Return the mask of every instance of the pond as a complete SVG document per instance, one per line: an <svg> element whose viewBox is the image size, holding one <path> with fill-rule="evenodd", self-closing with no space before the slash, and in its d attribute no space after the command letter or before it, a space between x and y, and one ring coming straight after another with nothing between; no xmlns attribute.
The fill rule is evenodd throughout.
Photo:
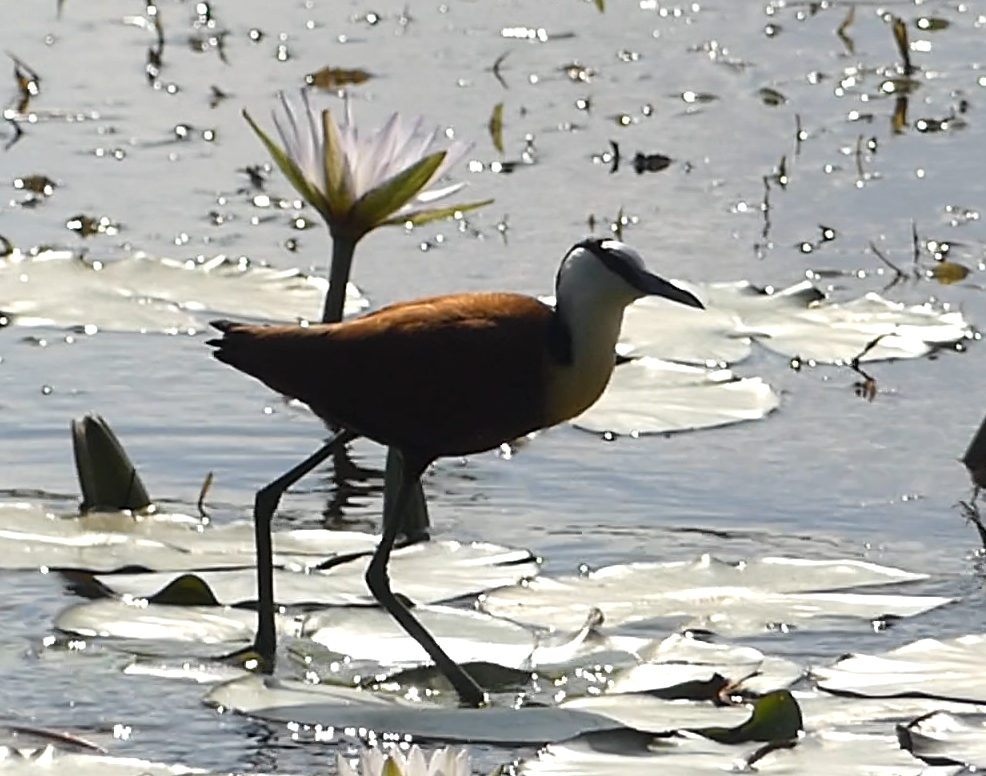
<svg viewBox="0 0 986 776"><path fill-rule="evenodd" d="M331 242L315 211L301 204L240 114L244 108L269 132L277 91L292 93L325 67L366 71L367 81L347 87L359 125L379 128L394 110L475 144L452 176L467 183L464 198L496 200L459 220L375 231L360 244L352 278L372 307L419 296L482 289L550 295L557 264L573 242L617 228L656 273L694 283L740 281L781 290L807 279L837 302L876 292L896 303L945 305L977 328L986 321L981 108L984 3L722 3L594 2L294 3L159 3L160 42L150 12L130 2L6 3L15 23L0 34L8 59L7 122L0 127L0 235L24 253L44 245L103 263L220 256L324 276ZM438 462L423 480L436 539L481 540L532 551L553 577L613 564L693 560L706 553L728 562L764 556L863 560L930 576L907 591L959 601L878 630L866 622L788 634L748 633L736 641L805 665L830 662L845 652L882 652L921 638L979 633L986 624L976 535L956 505L971 492L960 458L985 411L986 360L976 336L925 357L865 365L877 388L872 401L856 394L860 376L846 366L804 365L758 344L733 372L764 379L781 399L779 408L762 420L687 433L606 439L569 426L555 428L512 450ZM78 328L109 309L68 273L50 273L41 289L9 270L0 275L0 311L29 299L63 312L56 325L27 325L25 313L0 332L0 504L28 501L64 515L76 511L79 497L68 429L70 420L92 411L107 417L158 502L191 515L207 471L216 476L207 503L216 525L249 518L255 490L314 451L325 430L314 417L210 358L203 330L173 325L150 303L125 332ZM80 598L63 576L20 570L0 574L0 712L5 720L78 731L122 754L224 771L323 772L332 750L355 751L353 736L301 743L286 726L213 711L195 682L125 675L128 652L53 636L54 616ZM328 465L289 492L275 527L378 530L384 451L368 442L352 446L353 476L338 482ZM473 751L482 770L534 752L533 747L486 746ZM890 16L905 21L914 73L907 79ZM502 153L494 146L489 119L502 102ZM336 90L313 91L317 105L342 110ZM662 169L635 171L638 153ZM257 189L247 171L260 165L265 184Z"/></svg>

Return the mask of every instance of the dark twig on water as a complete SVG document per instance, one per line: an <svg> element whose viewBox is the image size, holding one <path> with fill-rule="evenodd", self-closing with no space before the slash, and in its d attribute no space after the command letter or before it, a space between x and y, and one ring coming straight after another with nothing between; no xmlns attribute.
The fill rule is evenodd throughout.
<svg viewBox="0 0 986 776"><path fill-rule="evenodd" d="M13 118L7 115L6 119L8 124L10 124L13 129L13 133L11 137L4 146L5 151L9 150L14 144L20 140L24 133L19 123Z"/></svg>
<svg viewBox="0 0 986 776"><path fill-rule="evenodd" d="M900 17L892 16L892 28L894 37L901 59L902 70L905 76L911 76L916 70L911 61L910 54L910 50L906 25Z"/></svg>
<svg viewBox="0 0 986 776"><path fill-rule="evenodd" d="M840 39L850 56L855 56L855 45L853 39L847 33L849 28L853 23L855 19L855 5L851 5L846 16L836 31L836 34Z"/></svg>
<svg viewBox="0 0 986 776"><path fill-rule="evenodd" d="M800 155L801 145L806 136L806 134L803 129L802 122L800 114L796 113L795 116L795 130L796 128L794 154L796 157Z"/></svg>
<svg viewBox="0 0 986 776"><path fill-rule="evenodd" d="M500 69L502 64L509 54L511 52L507 51L498 57L495 61L491 69L494 76L504 89L508 89L509 86L501 74Z"/></svg>
<svg viewBox="0 0 986 776"><path fill-rule="evenodd" d="M882 334L867 343L865 347L850 361L848 365L850 369L860 376L863 379L854 383L854 390L857 396L871 402L875 399L878 391L877 381L860 366L860 362L887 334Z"/></svg>
<svg viewBox="0 0 986 776"><path fill-rule="evenodd" d="M913 262L916 272L920 260L921 252L920 237L919 239L916 223L912 218L911 224L912 238Z"/></svg>
<svg viewBox="0 0 986 776"><path fill-rule="evenodd" d="M763 219L763 226L761 234L762 241L754 244L754 248L757 258L761 259L765 258L766 253L770 246L770 241L769 237L772 225L771 218L771 209L770 194L771 192L769 176L763 176L764 195L760 207Z"/></svg>
<svg viewBox="0 0 986 776"><path fill-rule="evenodd" d="M876 246L871 240L868 246L873 254L895 273L894 277L884 290L889 289L901 281L907 279L907 274L889 260Z"/></svg>
<svg viewBox="0 0 986 776"><path fill-rule="evenodd" d="M201 487L199 495L196 504L199 515L205 520L210 520L211 518L205 507L205 501L212 486L214 479L214 473L210 470L206 476Z"/></svg>
<svg viewBox="0 0 986 776"><path fill-rule="evenodd" d="M863 150L864 146L864 137L861 133L857 139L854 155L857 177L859 181L865 181L866 177L863 165L864 163L864 154Z"/></svg>

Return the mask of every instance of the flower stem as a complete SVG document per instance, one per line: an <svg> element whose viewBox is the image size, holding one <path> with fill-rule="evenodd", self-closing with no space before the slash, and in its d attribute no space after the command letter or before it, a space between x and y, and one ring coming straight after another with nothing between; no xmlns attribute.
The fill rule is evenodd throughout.
<svg viewBox="0 0 986 776"><path fill-rule="evenodd" d="M332 234L332 255L330 267L329 287L325 298L322 316L322 323L333 323L340 322L343 317L346 293L348 283L357 240L344 236Z"/></svg>
<svg viewBox="0 0 986 776"><path fill-rule="evenodd" d="M333 249L330 270L330 282L323 309L322 323L334 323L342 320L348 282L358 239L332 234ZM426 534L430 521L421 483L417 481L411 491L404 512L400 519L401 531L407 538L419 538ZM384 514L391 508L401 485L403 466L402 454L395 448L388 448L385 473L384 500Z"/></svg>

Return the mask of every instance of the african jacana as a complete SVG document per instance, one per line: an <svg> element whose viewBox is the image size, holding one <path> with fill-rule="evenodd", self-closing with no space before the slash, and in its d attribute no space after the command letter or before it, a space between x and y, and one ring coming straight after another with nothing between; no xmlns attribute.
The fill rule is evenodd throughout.
<svg viewBox="0 0 986 776"><path fill-rule="evenodd" d="M624 309L640 296L657 295L691 307L703 307L696 296L647 271L637 252L616 240L591 238L576 244L562 260L556 279L556 305L554 309L532 297L508 293L463 293L396 303L356 319L336 324L255 326L222 321L212 323L224 336L210 341L216 358L258 379L272 389L303 402L332 427L341 429L317 452L257 493L254 514L258 557L258 629L254 648L269 671L273 665L276 645L270 522L282 494L294 483L329 457L335 445L361 435L402 452L404 476L392 509L384 515L382 536L364 578L374 597L426 651L449 680L464 703L478 707L486 702L485 692L443 650L391 590L387 567L410 487L438 457L476 454L579 415L598 399L611 377Z"/></svg>

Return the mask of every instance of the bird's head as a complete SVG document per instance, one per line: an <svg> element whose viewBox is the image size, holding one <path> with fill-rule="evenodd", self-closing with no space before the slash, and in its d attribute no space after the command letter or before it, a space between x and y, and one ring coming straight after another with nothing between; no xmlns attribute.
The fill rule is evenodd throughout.
<svg viewBox="0 0 986 776"><path fill-rule="evenodd" d="M659 296L684 305L702 309L704 305L693 294L648 271L640 255L627 245L617 240L605 238L587 238L572 247L561 263L556 280L556 294L559 306L564 307L567 300L591 301L592 305L617 306L622 309L639 298L650 295Z"/></svg>

